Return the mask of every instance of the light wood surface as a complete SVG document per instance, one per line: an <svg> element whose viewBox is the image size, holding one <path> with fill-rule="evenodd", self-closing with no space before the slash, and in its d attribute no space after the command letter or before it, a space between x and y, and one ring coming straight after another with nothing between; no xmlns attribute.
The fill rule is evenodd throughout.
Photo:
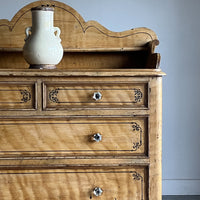
<svg viewBox="0 0 200 200"><path fill-rule="evenodd" d="M19 111L12 110L8 111L0 111L1 115L0 132L1 138L0 169L18 170L21 169L19 173L24 174L23 170L38 169L61 169L82 168L86 169L91 168L95 169L101 167L105 170L112 166L115 170L121 167L149 166L144 184L148 184L146 200L161 200L161 187L161 112L162 78L155 73L154 77L150 76L128 77L124 76L118 77L113 74L109 77L102 76L98 77L90 77L69 76L66 71L62 77L56 76L53 71L45 72L49 74L54 74L52 77L38 75L33 77L28 73L24 72L24 77L16 76L9 77L8 73L0 78L3 83L7 79L8 80L17 81L23 85L23 79L27 85L28 80L32 83L36 82L37 88L37 109L30 111L23 110ZM45 83L52 83L53 87L56 82L62 87L70 87L79 82L81 87L85 88L84 84L89 82L101 84L103 83L110 83L119 86L129 86L133 83L140 86L143 85L149 86L146 89L147 93L145 97L148 107L131 108L127 109L125 105L119 107L115 104L109 106L102 109L93 108L80 106L80 108L70 108L62 110L43 110L44 100L43 95L45 91L43 88ZM98 132L102 134L102 141L98 143L91 142L91 136ZM69 188L65 188L67 195L72 195L74 191ZM27 183L34 181L35 177L34 175L29 179L27 179ZM139 190L138 196L133 198L141 197L141 191ZM19 183L14 182L15 187L18 188ZM10 176L4 177L8 182ZM7 187L8 193L13 191L11 186L10 192ZM54 183L58 181L56 175ZM75 195L73 199L80 199ZM11 73L23 73L15 71ZM32 72L33 75L40 72ZM134 151L133 146L138 147ZM126 198L132 198L131 194ZM51 194L49 190L46 195ZM35 199L34 195L30 198ZM64 200L69 197L63 197ZM23 196L26 193L22 192ZM121 100L123 102L123 95Z"/></svg>
<svg viewBox="0 0 200 200"><path fill-rule="evenodd" d="M26 109L35 109L36 101L35 103L36 96L35 98L36 92L36 87L35 83L29 83L31 82L26 83L24 82L22 83L18 82L17 84L13 82L0 82L0 110L10 110L15 109L13 110Z"/></svg>
<svg viewBox="0 0 200 200"><path fill-rule="evenodd" d="M161 172L162 144L162 76L166 74L159 69L160 59L160 54L155 52L155 48L159 43L157 36L153 31L147 28L138 28L121 32L113 32L94 21L85 22L78 12L69 6L57 1L38 1L30 4L18 11L11 21L5 20L0 20L0 200L83 200L93 199L112 200L162 200ZM64 57L55 70L29 70L28 66L23 57L22 51L25 36L24 31L26 27L31 26L31 8L42 4L54 6L55 10L54 24L61 29L61 37L64 50ZM92 191L97 187L101 188L103 192L101 196L96 197ZM94 92L100 92L102 96L98 101L93 98ZM97 133L101 134L101 142L94 141L94 137Z"/></svg>
<svg viewBox="0 0 200 200"><path fill-rule="evenodd" d="M0 125L0 154L7 154L14 152L24 154L44 154L49 153L53 154L57 153L81 155L83 154L94 155L119 155L123 154L127 155L131 154L136 155L148 155L147 140L147 119L143 118L129 118L117 119L113 118L107 119L93 119L83 119L65 120L61 119L57 120L20 120L16 121L12 120L1 120ZM102 141L98 142L92 140L94 134L98 133L102 135Z"/></svg>
<svg viewBox="0 0 200 200"><path fill-rule="evenodd" d="M138 107L142 108L147 107L148 99L147 95L148 83L128 83L130 84L124 83L118 83L114 82L102 83L90 82L88 83L80 82L77 84L72 84L68 82L57 83L50 82L52 83L44 83L44 108L59 109L66 109L70 107L82 107L86 106L91 108L98 107L104 108L115 107ZM101 95L100 99L95 100L95 94Z"/></svg>
<svg viewBox="0 0 200 200"><path fill-rule="evenodd" d="M150 137L149 138L149 153L150 163L149 180L150 184L152 184L149 190L150 197L153 199L162 199L162 186L161 182L162 178L162 79L163 78L159 77L155 79L152 79L149 85L151 89L151 93L149 105L151 109L149 120L150 127L149 132Z"/></svg>
<svg viewBox="0 0 200 200"><path fill-rule="evenodd" d="M14 79L17 77L28 77L27 80L30 80L30 77L35 77L33 76L42 77L68 77L69 80L72 77L80 77L78 78L87 77L103 77L101 78L110 77L155 77L167 75L159 69L137 69L133 68L134 69L101 69L95 70L97 69L82 69L58 70L60 69L52 70L42 70L41 74L41 70L17 69L0 69L0 77L7 79L8 77L12 77Z"/></svg>
<svg viewBox="0 0 200 200"><path fill-rule="evenodd" d="M2 170L0 174L0 191L2 200L25 199L33 199L42 200L57 199L61 200L68 199L78 200L97 199L122 199L133 200L131 199L140 200L147 200L147 181L146 183L147 176L147 172L146 168L127 168L123 169L97 169L87 170L83 169L77 170L42 170L32 171L28 170L20 171L8 171ZM95 187L100 187L103 192L101 196L97 197L92 193Z"/></svg>

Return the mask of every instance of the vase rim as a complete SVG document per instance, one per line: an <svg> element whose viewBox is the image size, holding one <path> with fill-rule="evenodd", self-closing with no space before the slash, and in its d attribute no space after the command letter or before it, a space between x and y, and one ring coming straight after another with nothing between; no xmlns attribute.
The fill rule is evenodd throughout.
<svg viewBox="0 0 200 200"><path fill-rule="evenodd" d="M39 6L31 8L31 11L39 11L37 10L44 11L54 11L54 8L47 5L48 6L42 5L40 6Z"/></svg>

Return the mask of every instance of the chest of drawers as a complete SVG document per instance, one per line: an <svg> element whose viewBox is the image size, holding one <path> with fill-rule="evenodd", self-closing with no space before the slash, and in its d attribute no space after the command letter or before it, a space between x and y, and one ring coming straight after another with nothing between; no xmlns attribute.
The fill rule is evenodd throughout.
<svg viewBox="0 0 200 200"><path fill-rule="evenodd" d="M1 165L0 176L0 191L3 199L47 199L91 199L95 198L104 199L129 199L146 200L155 198L159 199L157 192L160 193L161 163L161 72L153 70L129 70L128 76L122 72L110 71L108 75L103 69L101 76L97 76L97 71L90 72L90 76L85 76L85 72L81 72L76 76L65 71L61 78L57 72L47 71L45 77L41 71L40 75L34 76L39 72L26 70L6 71L2 70L0 80L1 89L0 94L1 119L0 126L0 161ZM143 77L134 77L139 73L144 73ZM100 98L94 98L95 94L99 94ZM95 194L95 188L101 194Z"/></svg>
<svg viewBox="0 0 200 200"><path fill-rule="evenodd" d="M20 38L23 26L28 26L30 22L30 8L41 4L41 2L35 2L21 9L11 22L0 21L0 37L5 39L0 41L0 96L0 200L85 200L90 199L113 200L161 200L161 143L162 137L161 133L162 125L162 77L164 73L158 68L160 55L153 52L158 41L154 32L146 28L132 30L120 33L111 32L95 22L84 22L78 13L68 6L58 2L50 1L49 5L55 5L55 23L62 27L65 34L61 35L65 52L62 62L57 70L29 70L23 60L21 49L22 41L13 40L11 45L9 38ZM7 27L11 27L12 31L8 32Z"/></svg>

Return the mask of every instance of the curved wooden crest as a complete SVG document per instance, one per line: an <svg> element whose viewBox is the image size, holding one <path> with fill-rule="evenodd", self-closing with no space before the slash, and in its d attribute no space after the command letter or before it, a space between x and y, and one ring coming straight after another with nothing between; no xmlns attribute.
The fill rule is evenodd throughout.
<svg viewBox="0 0 200 200"><path fill-rule="evenodd" d="M24 7L15 15L11 21L5 20L0 20L0 48L17 48L21 49L23 47L25 34L24 31L26 27L31 26L31 8L37 6L46 4L55 6L54 19L54 26L58 26L61 30L61 36L63 48L67 51L79 51L86 50L91 51L95 49L97 51L105 48L106 49L131 49L131 50L143 48L148 43L157 40L157 36L152 30L145 28L138 28L122 32L114 32L110 31L98 23L99 22L91 21L85 22L83 18L79 14L79 13L69 6L63 3L55 1L36 1ZM158 43L156 41L156 46Z"/></svg>

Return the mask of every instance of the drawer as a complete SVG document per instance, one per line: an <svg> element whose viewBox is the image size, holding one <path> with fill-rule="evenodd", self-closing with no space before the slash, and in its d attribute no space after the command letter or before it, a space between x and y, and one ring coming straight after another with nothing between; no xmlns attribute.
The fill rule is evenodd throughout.
<svg viewBox="0 0 200 200"><path fill-rule="evenodd" d="M36 92L36 84L34 83L28 83L8 82L0 82L0 110L17 110L32 109L36 109L36 104L35 100Z"/></svg>
<svg viewBox="0 0 200 200"><path fill-rule="evenodd" d="M112 200L148 200L148 195L147 188L148 184L147 169L143 167L121 169L95 169L51 170L22 170L12 171L0 170L0 188L1 200L26 200L24 199L33 200L50 200L48 199L57 200L87 200L91 199Z"/></svg>
<svg viewBox="0 0 200 200"><path fill-rule="evenodd" d="M89 155L142 155L146 156L148 152L148 118L144 117L137 117L133 118L106 118L60 119L38 119L29 120L27 119L11 120L2 119L0 122L0 154L36 154L57 154L55 153L64 154Z"/></svg>
<svg viewBox="0 0 200 200"><path fill-rule="evenodd" d="M64 83L44 83L43 86L44 87L43 92L44 92L43 97L44 98L43 105L43 109L57 109L80 108L110 108L108 109L117 108L127 107L140 108L148 108L148 96L147 92L148 88L148 83L85 83L81 82L77 84L62 82Z"/></svg>

